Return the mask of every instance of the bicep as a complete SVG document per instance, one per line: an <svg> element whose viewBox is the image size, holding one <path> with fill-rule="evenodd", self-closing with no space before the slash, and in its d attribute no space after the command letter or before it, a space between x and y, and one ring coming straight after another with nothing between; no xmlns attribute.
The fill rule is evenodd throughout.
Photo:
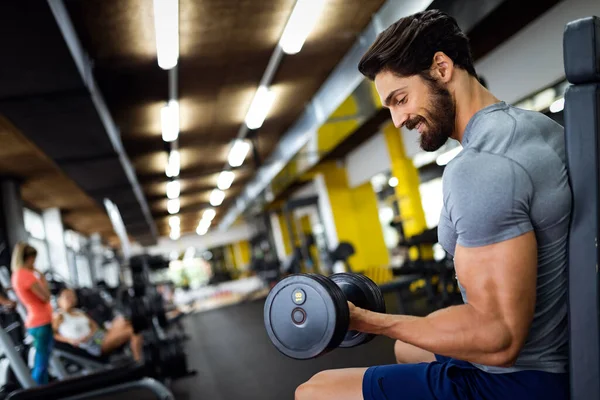
<svg viewBox="0 0 600 400"><path fill-rule="evenodd" d="M31 292L44 302L48 302L50 299L50 294L48 290L42 286L39 282L36 282L32 284L30 288Z"/></svg>
<svg viewBox="0 0 600 400"><path fill-rule="evenodd" d="M502 242L480 247L465 247L457 245L455 257L456 272L459 280L466 290L469 304L479 313L500 322L510 335L511 345L520 349L526 339L534 314L536 298L537 268L537 246L535 233L531 231L522 235Z"/></svg>

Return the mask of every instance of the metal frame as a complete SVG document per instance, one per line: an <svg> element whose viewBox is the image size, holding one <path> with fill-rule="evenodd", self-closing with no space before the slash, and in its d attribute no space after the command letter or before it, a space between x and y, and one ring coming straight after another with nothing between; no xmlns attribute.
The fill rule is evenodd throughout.
<svg viewBox="0 0 600 400"><path fill-rule="evenodd" d="M16 350L14 342L10 338L4 329L0 328L0 346L3 353L9 361L11 367L19 382L23 388L31 388L36 386L29 369L21 357Z"/></svg>
<svg viewBox="0 0 600 400"><path fill-rule="evenodd" d="M175 400L174 396L171 391L159 382L151 378L143 378L141 380L130 382L88 392L84 394L68 397L63 400L73 400L92 399L101 396L105 396L138 389L145 389L150 391L160 400Z"/></svg>
<svg viewBox="0 0 600 400"><path fill-rule="evenodd" d="M51 362L55 362L52 366L55 370L56 376L62 379L71 376L76 376L82 374L72 374L67 371L63 364L63 359L77 364L84 369L83 374L105 370L113 368L110 363L105 363L77 355L65 350L54 348L52 354Z"/></svg>

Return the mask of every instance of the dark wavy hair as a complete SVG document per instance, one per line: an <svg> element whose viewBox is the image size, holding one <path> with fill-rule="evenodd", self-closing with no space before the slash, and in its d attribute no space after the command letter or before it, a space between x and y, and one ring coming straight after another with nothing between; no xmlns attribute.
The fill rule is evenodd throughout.
<svg viewBox="0 0 600 400"><path fill-rule="evenodd" d="M439 51L443 52L453 61L454 65L463 69L473 76L477 76L475 70L467 36L462 32L454 18L438 10L428 10L402 18L382 32L362 58L358 67L359 71L371 80L374 80L376 75L384 71L390 71L400 76L424 75L431 67L434 54Z"/></svg>

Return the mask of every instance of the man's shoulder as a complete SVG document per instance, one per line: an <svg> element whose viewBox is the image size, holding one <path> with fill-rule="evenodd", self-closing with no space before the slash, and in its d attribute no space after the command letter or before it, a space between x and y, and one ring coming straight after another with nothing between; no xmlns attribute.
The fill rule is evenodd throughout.
<svg viewBox="0 0 600 400"><path fill-rule="evenodd" d="M464 200L468 199L472 202L478 199L485 201L502 196L504 192L509 193L516 186L523 188L531 188L529 174L518 162L504 155L466 148L448 165L443 175L443 190L446 201L452 195Z"/></svg>
<svg viewBox="0 0 600 400"><path fill-rule="evenodd" d="M444 177L449 179L456 177L463 178L469 176L492 174L496 173L498 168L506 166L516 162L505 155L481 150L474 148L464 148L447 166L444 172Z"/></svg>

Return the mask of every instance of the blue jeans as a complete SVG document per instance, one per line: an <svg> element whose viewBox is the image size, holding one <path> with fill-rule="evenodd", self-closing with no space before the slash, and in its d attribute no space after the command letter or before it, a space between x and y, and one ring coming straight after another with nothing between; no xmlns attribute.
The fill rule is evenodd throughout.
<svg viewBox="0 0 600 400"><path fill-rule="evenodd" d="M52 325L48 324L39 327L31 328L28 331L30 335L34 338L33 346L36 350L35 354L34 365L32 372L32 379L39 385L49 384L49 375L48 371L49 367L50 357L54 343Z"/></svg>

